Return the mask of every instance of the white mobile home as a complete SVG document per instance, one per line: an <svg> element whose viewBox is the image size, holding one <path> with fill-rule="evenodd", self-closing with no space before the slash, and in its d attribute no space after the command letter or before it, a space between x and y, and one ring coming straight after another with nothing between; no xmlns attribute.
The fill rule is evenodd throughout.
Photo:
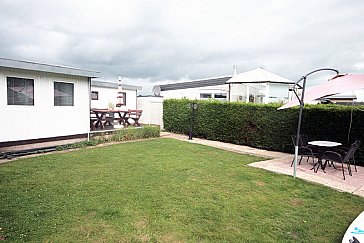
<svg viewBox="0 0 364 243"><path fill-rule="evenodd" d="M165 99L173 98L177 98L199 99L215 99L225 101L228 99L229 85L225 83L233 76L225 76L221 77L204 79L175 83L166 84L162 85L158 85L154 86L153 90L155 95L161 96Z"/></svg>
<svg viewBox="0 0 364 243"><path fill-rule="evenodd" d="M65 138L87 137L89 130L90 94L90 90L91 78L99 76L99 72L75 68L31 62L0 58L0 109L1 113L0 126L0 146L6 146L36 142L58 140Z"/></svg>
<svg viewBox="0 0 364 243"><path fill-rule="evenodd" d="M229 85L229 100L234 101L247 102L261 104L265 104L275 102L281 102L283 103L288 102L290 94L289 91L289 85L295 84L294 82L278 75L268 71L262 68L257 68L252 70L242 73L235 75L229 80L227 82Z"/></svg>
<svg viewBox="0 0 364 243"><path fill-rule="evenodd" d="M221 77L196 80L191 81L157 85L153 87L154 94L158 96L163 96L164 99L175 98L203 99L212 99L224 101L234 101L256 103L284 102L289 100L289 85L295 83L268 71L262 68L258 68L253 70L231 76L225 76Z"/></svg>
<svg viewBox="0 0 364 243"><path fill-rule="evenodd" d="M118 83L114 82L109 82L92 80L91 85L91 108L98 108L103 109L108 108L109 104L116 105L117 101ZM143 88L140 86L136 86L132 85L122 84L123 102L122 110L133 109L137 109L137 91Z"/></svg>

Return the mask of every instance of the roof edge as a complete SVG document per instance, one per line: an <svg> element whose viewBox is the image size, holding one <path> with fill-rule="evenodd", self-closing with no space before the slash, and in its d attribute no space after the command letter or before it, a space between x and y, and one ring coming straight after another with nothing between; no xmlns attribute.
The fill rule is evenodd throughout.
<svg viewBox="0 0 364 243"><path fill-rule="evenodd" d="M118 83L114 82L103 81L97 80L92 80L91 82L91 86L97 87L110 88L116 88L118 87ZM131 85L127 84L122 84L122 88L132 90L142 90L142 86Z"/></svg>
<svg viewBox="0 0 364 243"><path fill-rule="evenodd" d="M100 73L99 71L94 71L78 68L70 67L59 65L48 64L35 62L33 61L28 61L12 59L0 57L0 66L8 68L22 69L34 71L48 72L62 74L72 75L77 76L81 76L93 78L99 77Z"/></svg>

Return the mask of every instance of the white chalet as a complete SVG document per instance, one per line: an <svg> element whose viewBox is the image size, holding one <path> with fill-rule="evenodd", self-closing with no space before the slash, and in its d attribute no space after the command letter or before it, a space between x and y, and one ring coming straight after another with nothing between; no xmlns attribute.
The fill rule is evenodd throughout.
<svg viewBox="0 0 364 243"><path fill-rule="evenodd" d="M99 72L75 68L10 59L0 58L0 109L1 113L0 126L0 147L38 142L75 138L87 137L89 130L90 98L90 92L91 78L99 77Z"/></svg>

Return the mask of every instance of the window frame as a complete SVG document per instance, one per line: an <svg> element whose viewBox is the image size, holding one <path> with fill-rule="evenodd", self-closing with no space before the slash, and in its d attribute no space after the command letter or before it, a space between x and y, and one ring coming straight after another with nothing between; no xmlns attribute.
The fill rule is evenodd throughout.
<svg viewBox="0 0 364 243"><path fill-rule="evenodd" d="M122 91L124 92L121 92L123 96L123 104L120 106L126 106L126 92Z"/></svg>
<svg viewBox="0 0 364 243"><path fill-rule="evenodd" d="M35 78L25 77L14 75L7 75L5 76L6 82L6 105L9 106L13 107L16 106L30 107L34 107L35 105L35 87L36 81L35 83ZM21 79L25 80L32 81L32 88L33 86L32 95L32 103L26 104L15 104L15 101L13 104L9 104L9 87L8 83L9 81L8 79L10 78Z"/></svg>
<svg viewBox="0 0 364 243"><path fill-rule="evenodd" d="M54 107L74 107L75 105L75 84L72 82L57 81L53 81L53 98L54 102L53 103ZM55 95L56 87L56 83L59 84L67 84L72 85L72 104L56 104L56 93Z"/></svg>
<svg viewBox="0 0 364 243"><path fill-rule="evenodd" d="M99 100L99 91L91 91L91 100ZM93 94L96 94L96 96L94 99Z"/></svg>
<svg viewBox="0 0 364 243"><path fill-rule="evenodd" d="M209 93L203 92L205 93L200 93L200 99L212 99L213 97L213 93ZM211 97L203 97L204 95L209 96Z"/></svg>

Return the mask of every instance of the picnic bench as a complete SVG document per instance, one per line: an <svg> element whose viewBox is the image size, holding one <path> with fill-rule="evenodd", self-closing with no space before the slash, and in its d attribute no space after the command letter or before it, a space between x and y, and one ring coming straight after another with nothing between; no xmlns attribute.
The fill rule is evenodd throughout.
<svg viewBox="0 0 364 243"><path fill-rule="evenodd" d="M127 123L129 124L127 125L131 125L130 122L128 121L129 119L133 120L133 124L132 124L133 126L137 126L139 127L140 125L139 120L142 114L142 110L135 110L129 109L127 112L127 114L125 118Z"/></svg>
<svg viewBox="0 0 364 243"><path fill-rule="evenodd" d="M93 108L89 111L91 112L90 119L90 128L93 130L100 129L104 129L108 126L112 128L113 128L114 123L116 123L125 127L129 124L126 119L126 114L127 116L128 111L117 110L99 109Z"/></svg>
<svg viewBox="0 0 364 243"><path fill-rule="evenodd" d="M123 125L123 127L127 127L130 125L137 126L141 126L139 122L139 120L142 114L142 110L136 110L130 109L126 111L120 110L116 110L100 109L92 108L90 111L90 128L91 130L102 129L106 129L107 127L108 126L113 128L114 123L121 125ZM128 121L132 119L131 123Z"/></svg>

